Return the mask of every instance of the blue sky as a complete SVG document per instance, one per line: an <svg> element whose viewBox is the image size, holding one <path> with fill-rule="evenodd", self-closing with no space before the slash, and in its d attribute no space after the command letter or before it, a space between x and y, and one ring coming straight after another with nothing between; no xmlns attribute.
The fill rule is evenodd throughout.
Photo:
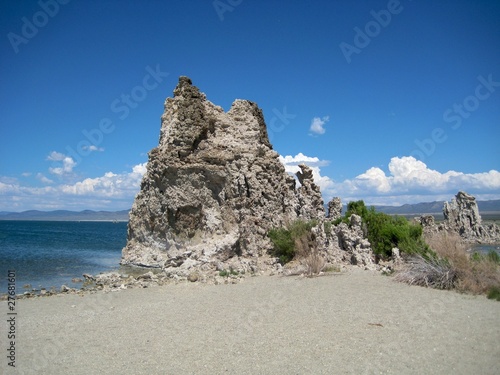
<svg viewBox="0 0 500 375"><path fill-rule="evenodd" d="M325 200L338 195L345 201L363 199L370 204L400 204L451 198L460 189L484 199L500 199L500 22L500 1L288 1L267 0L117 1L42 0L38 1L2 1L0 10L0 211L71 209L117 210L130 208L144 172L148 151L157 145L164 100L171 95L180 75L188 75L212 102L228 110L235 98L254 100L263 110L273 145L291 173L303 160L313 167Z"/></svg>

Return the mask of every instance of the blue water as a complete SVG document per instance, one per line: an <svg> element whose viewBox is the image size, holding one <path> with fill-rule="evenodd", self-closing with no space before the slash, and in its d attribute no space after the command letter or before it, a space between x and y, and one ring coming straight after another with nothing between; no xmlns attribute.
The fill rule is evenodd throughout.
<svg viewBox="0 0 500 375"><path fill-rule="evenodd" d="M63 284L73 287L80 287L81 284L72 283L71 279L77 277L81 278L83 273L96 274L100 272L110 271L118 268L121 255L121 249L126 245L127 227L127 222L96 222L0 221L0 294L5 293L6 289L6 279L8 270L16 270L16 279L17 293L24 292L23 286L28 284L37 289L44 287L48 289L52 287L60 288Z"/></svg>
<svg viewBox="0 0 500 375"><path fill-rule="evenodd" d="M472 253L477 252L481 254L486 254L493 250L497 252L500 256L500 244L494 245L489 245L477 244L472 246L471 247L470 252Z"/></svg>

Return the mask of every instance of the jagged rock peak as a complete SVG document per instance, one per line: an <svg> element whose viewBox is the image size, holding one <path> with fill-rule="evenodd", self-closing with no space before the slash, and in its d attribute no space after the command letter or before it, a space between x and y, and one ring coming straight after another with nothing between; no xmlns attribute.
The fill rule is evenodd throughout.
<svg viewBox="0 0 500 375"><path fill-rule="evenodd" d="M416 220L421 223L425 232L431 234L441 231L455 232L461 236L463 240L467 242L490 243L500 243L500 227L493 223L489 223L483 224L479 212L477 203L475 197L460 190L450 202L445 202L443 208L444 221L439 224L435 224L433 216L422 216Z"/></svg>
<svg viewBox="0 0 500 375"><path fill-rule="evenodd" d="M443 209L444 218L450 227L454 229L461 234L472 232L477 235L478 226L481 224L481 219L475 197L462 191L459 191L451 202L445 202Z"/></svg>
<svg viewBox="0 0 500 375"><path fill-rule="evenodd" d="M302 187L296 189L295 180L285 170L269 141L262 111L255 103L245 100L235 100L228 112L210 102L188 77L180 77L173 97L166 99L162 117L159 145L150 151L147 170L130 214L127 246L123 249L122 264L164 268L185 275L193 267L210 267L221 262L233 262L235 268L246 270L263 267L262 262L271 262L268 254L271 244L267 234L270 228L283 226L299 218L309 221L325 215L320 191L312 179L312 171L306 166L301 166Z"/></svg>
<svg viewBox="0 0 500 375"><path fill-rule="evenodd" d="M195 86L192 85L192 82L190 78L185 76L181 76L180 75L178 84L174 90L174 97L181 96L185 97L186 98L198 98L203 97L204 99L204 94L200 93L199 89Z"/></svg>

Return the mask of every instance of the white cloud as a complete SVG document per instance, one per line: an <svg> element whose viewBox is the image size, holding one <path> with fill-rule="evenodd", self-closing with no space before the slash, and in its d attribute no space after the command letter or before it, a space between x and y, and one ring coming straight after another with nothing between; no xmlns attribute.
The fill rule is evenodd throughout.
<svg viewBox="0 0 500 375"><path fill-rule="evenodd" d="M475 195L477 199L500 199L500 172L493 170L481 173L470 174L454 171L441 172L428 168L426 164L411 157L393 157L388 164L389 175L379 167L373 167L353 178L338 182L333 181L330 177L321 175L321 167L329 164L316 158L304 155L301 153L295 156L280 156L280 160L284 165L287 172L294 174L299 170L298 164L303 163L311 167L316 184L320 186L325 202L338 195L345 202L362 199L369 204L401 205L407 203L414 203L439 200L450 200L458 191L463 190Z"/></svg>
<svg viewBox="0 0 500 375"><path fill-rule="evenodd" d="M107 172L102 176L94 178L88 178L73 184L63 184L55 186L37 187L22 186L16 181L10 181L0 182L0 211L21 211L31 209L47 210L62 209L70 209L74 210L93 209L99 210L106 209L114 210L131 208L135 196L139 191L142 178L146 170L146 162L132 167L131 171L120 173ZM46 177L38 173L37 178L42 181Z"/></svg>
<svg viewBox="0 0 500 375"><path fill-rule="evenodd" d="M147 163L143 163L137 165L132 168L133 174L142 176L146 173L147 169Z"/></svg>
<svg viewBox="0 0 500 375"><path fill-rule="evenodd" d="M83 149L85 150L92 151L96 151L103 152L104 150L104 148L95 146L96 145L91 145L89 146L84 146Z"/></svg>
<svg viewBox="0 0 500 375"><path fill-rule="evenodd" d="M36 176L38 180L45 184L52 184L54 181L48 178L44 175L42 173L38 173Z"/></svg>
<svg viewBox="0 0 500 375"><path fill-rule="evenodd" d="M311 167L316 166L320 167L329 165L329 161L325 160L321 160L317 157L310 157L300 153L295 156L288 155L283 157L284 156L279 156L281 162L286 166L297 166L300 164L306 164ZM299 168L296 169L299 170Z"/></svg>
<svg viewBox="0 0 500 375"><path fill-rule="evenodd" d="M310 132L320 135L324 134L327 131L324 129L324 125L329 121L329 116L325 116L321 118L317 117L314 117L311 122L310 128Z"/></svg>
<svg viewBox="0 0 500 375"><path fill-rule="evenodd" d="M474 195L479 199L500 199L500 172L494 170L483 173L467 174L451 170L443 173L428 168L426 164L411 157L393 157L388 164L389 175L380 169L375 167L370 169L351 180L347 180L335 186L333 193L349 196L353 199L362 199L375 201L379 204L396 204L413 203L423 201L448 200L460 190L466 191Z"/></svg>
<svg viewBox="0 0 500 375"><path fill-rule="evenodd" d="M110 172L105 173L103 176L95 178L89 178L71 185L65 185L61 186L61 191L66 194L82 196L90 195L94 197L116 198L133 197L138 191L143 175L146 172L145 163L137 165L132 168L132 172L117 174Z"/></svg>
<svg viewBox="0 0 500 375"><path fill-rule="evenodd" d="M47 156L47 160L54 161L60 161L64 160L65 156L64 154L54 151L53 151Z"/></svg>
<svg viewBox="0 0 500 375"><path fill-rule="evenodd" d="M61 177L63 176L72 174L73 170L77 163L70 157L56 151L52 151L47 158L47 160L55 162L62 162L62 166L54 167L50 167L49 170L50 173Z"/></svg>
<svg viewBox="0 0 500 375"><path fill-rule="evenodd" d="M370 189L372 189L380 193L386 193L390 191L390 185L384 173L381 169L376 167L372 167L364 173L356 177L356 179L360 185L364 185Z"/></svg>
<svg viewBox="0 0 500 375"><path fill-rule="evenodd" d="M334 183L329 177L322 176L320 172L320 167L329 165L329 162L325 160L321 160L316 157L309 157L301 153L300 153L295 156L288 155L283 157L280 154L279 159L285 167L285 171L290 174L295 175L300 169L299 164L305 164L311 168L313 172L313 176L315 183L319 186L322 191L324 191L332 187Z"/></svg>

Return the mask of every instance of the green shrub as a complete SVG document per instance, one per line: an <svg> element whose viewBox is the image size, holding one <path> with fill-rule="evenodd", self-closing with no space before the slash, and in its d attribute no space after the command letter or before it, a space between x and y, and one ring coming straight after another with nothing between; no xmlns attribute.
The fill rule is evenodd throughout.
<svg viewBox="0 0 500 375"><path fill-rule="evenodd" d="M349 202L347 206L346 216L347 218L351 216L353 214L355 214L363 218L367 217L368 213L368 210L363 200L361 200L357 201Z"/></svg>
<svg viewBox="0 0 500 375"><path fill-rule="evenodd" d="M500 301L500 287L496 286L490 288L487 294L487 298L490 299L495 299L498 301Z"/></svg>
<svg viewBox="0 0 500 375"><path fill-rule="evenodd" d="M492 250L490 250L486 256L487 259L492 262L498 264L500 264L500 256L496 251Z"/></svg>
<svg viewBox="0 0 500 375"><path fill-rule="evenodd" d="M363 219L367 218L368 214L368 210L363 200L358 200L360 201L353 201L348 203L346 212L344 216L333 221L333 225L337 225L341 223L349 224L350 220L350 215L355 214L363 218Z"/></svg>
<svg viewBox="0 0 500 375"><path fill-rule="evenodd" d="M287 228L274 228L269 231L268 235L273 244L273 250L272 255L278 257L281 263L284 264L289 262L296 256L297 252L303 250L299 248L299 244L302 247L306 247L311 238L311 229L319 224L317 221L312 221L306 222L302 220L296 220L290 224Z"/></svg>
<svg viewBox="0 0 500 375"><path fill-rule="evenodd" d="M398 216L391 216L383 213L377 212L372 207L367 213L364 219L367 225L368 239L372 245L374 252L383 257L390 257L392 253L392 248L398 247L402 253L411 254L425 254L431 251L425 243L422 236L422 229L420 225L410 223L406 218Z"/></svg>
<svg viewBox="0 0 500 375"><path fill-rule="evenodd" d="M331 233L332 228L333 224L333 222L331 221L325 221L324 224L324 230L326 234Z"/></svg>
<svg viewBox="0 0 500 375"><path fill-rule="evenodd" d="M239 273L231 268L228 270L223 270L219 271L219 276L223 277L227 277L231 275L239 275L237 274Z"/></svg>
<svg viewBox="0 0 500 375"><path fill-rule="evenodd" d="M276 229L271 229L268 234L273 244L273 255L279 258L281 263L284 264L292 260L295 255L295 244L290 231L284 228L278 228Z"/></svg>
<svg viewBox="0 0 500 375"><path fill-rule="evenodd" d="M404 253L409 254L432 254L432 252L423 239L422 234L422 226L410 223L406 218L397 216L391 216L387 214L375 211L374 207L367 209L363 201L349 202L346 213L344 217L335 221L335 225L341 222L348 224L350 216L354 214L361 216L365 227L363 229L372 246L374 252L383 258L392 256L392 248L397 247Z"/></svg>
<svg viewBox="0 0 500 375"><path fill-rule="evenodd" d="M471 260L476 261L474 262L479 262L483 260L484 259L482 255L478 252L477 251L475 252L471 255Z"/></svg>
<svg viewBox="0 0 500 375"><path fill-rule="evenodd" d="M500 264L500 256L496 251L492 250L490 250L486 255L478 252L474 252L471 256L472 261L480 262L486 260L491 262L495 264Z"/></svg>
<svg viewBox="0 0 500 375"><path fill-rule="evenodd" d="M336 226L342 222L345 222L347 224L345 217L342 217L338 218L336 220L332 221L332 224Z"/></svg>

